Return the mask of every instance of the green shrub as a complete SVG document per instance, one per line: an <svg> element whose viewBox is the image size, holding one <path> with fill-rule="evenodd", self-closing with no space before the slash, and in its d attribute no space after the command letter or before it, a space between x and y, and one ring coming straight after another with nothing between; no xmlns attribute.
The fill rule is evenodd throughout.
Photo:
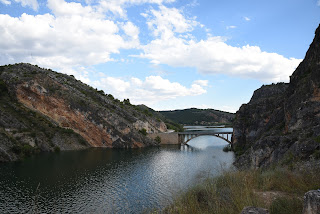
<svg viewBox="0 0 320 214"><path fill-rule="evenodd" d="M36 132L32 131L30 134L31 137L35 138L36 136Z"/></svg>
<svg viewBox="0 0 320 214"><path fill-rule="evenodd" d="M62 128L63 133L68 134L74 134L74 131L72 129L68 128Z"/></svg>
<svg viewBox="0 0 320 214"><path fill-rule="evenodd" d="M123 104L131 106L130 100L128 99L124 99L123 102Z"/></svg>
<svg viewBox="0 0 320 214"><path fill-rule="evenodd" d="M320 150L315 150L313 153L313 157L316 159L320 159Z"/></svg>
<svg viewBox="0 0 320 214"><path fill-rule="evenodd" d="M158 135L155 139L155 140L159 145L161 142L161 137L159 136Z"/></svg>
<svg viewBox="0 0 320 214"><path fill-rule="evenodd" d="M320 136L315 137L314 140L319 143L320 143Z"/></svg>
<svg viewBox="0 0 320 214"><path fill-rule="evenodd" d="M23 157L28 157L35 153L37 150L28 144L22 144L24 145L18 144L17 144L12 147L12 151L17 154L22 156Z"/></svg>
<svg viewBox="0 0 320 214"><path fill-rule="evenodd" d="M231 145L229 144L227 145L223 148L223 151L226 152L232 151Z"/></svg>
<svg viewBox="0 0 320 214"><path fill-rule="evenodd" d="M59 146L55 146L54 148L54 152L59 153L60 151L60 147Z"/></svg>
<svg viewBox="0 0 320 214"><path fill-rule="evenodd" d="M167 122L165 123L167 127L167 128L175 131L176 132L183 132L184 130L183 126L177 123L171 122Z"/></svg>
<svg viewBox="0 0 320 214"><path fill-rule="evenodd" d="M147 135L147 132L145 128L142 129L138 131L140 132L140 133L145 136Z"/></svg>
<svg viewBox="0 0 320 214"><path fill-rule="evenodd" d="M7 93L7 87L4 81L0 79L0 95Z"/></svg>
<svg viewBox="0 0 320 214"><path fill-rule="evenodd" d="M110 99L114 100L114 99L113 95L109 94L107 95Z"/></svg>
<svg viewBox="0 0 320 214"><path fill-rule="evenodd" d="M270 214L289 214L287 213L294 214L300 214L302 213L303 205L302 201L296 198L291 198L281 197L283 198L278 198L272 202L270 209Z"/></svg>

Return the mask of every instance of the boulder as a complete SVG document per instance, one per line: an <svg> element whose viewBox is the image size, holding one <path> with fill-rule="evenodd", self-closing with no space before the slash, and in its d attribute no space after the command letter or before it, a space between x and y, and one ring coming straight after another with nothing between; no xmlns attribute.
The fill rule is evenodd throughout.
<svg viewBox="0 0 320 214"><path fill-rule="evenodd" d="M304 197L304 203L303 214L319 214L320 212L320 189L318 190L312 190L306 193Z"/></svg>

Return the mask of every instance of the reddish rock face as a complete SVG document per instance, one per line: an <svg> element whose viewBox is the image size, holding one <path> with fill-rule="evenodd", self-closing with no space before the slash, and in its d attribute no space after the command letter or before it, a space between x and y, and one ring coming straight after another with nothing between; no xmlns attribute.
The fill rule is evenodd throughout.
<svg viewBox="0 0 320 214"><path fill-rule="evenodd" d="M48 117L62 127L71 129L82 136L91 146L96 147L112 147L112 141L111 136L107 134L106 130L102 128L95 124L86 117L86 115L76 110L70 108L70 106L66 104L64 100L52 96L48 96L42 92L47 90L39 90L40 85L35 82L34 81L33 85L23 84L18 85L16 95L19 101L20 102L31 109L35 110L39 112Z"/></svg>

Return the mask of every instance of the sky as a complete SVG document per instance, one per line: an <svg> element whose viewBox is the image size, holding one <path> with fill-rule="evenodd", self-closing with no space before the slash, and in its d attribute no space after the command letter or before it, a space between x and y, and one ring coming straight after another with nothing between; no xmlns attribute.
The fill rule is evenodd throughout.
<svg viewBox="0 0 320 214"><path fill-rule="evenodd" d="M236 112L242 104L249 101L254 91L263 85L280 82L289 82L289 77L302 60L314 37L314 33L320 22L320 0L142 0L0 0L0 65L24 62L34 64L76 77L83 82L121 100L129 98L132 104L144 104L156 110L169 110L191 108L209 108L232 112Z"/></svg>

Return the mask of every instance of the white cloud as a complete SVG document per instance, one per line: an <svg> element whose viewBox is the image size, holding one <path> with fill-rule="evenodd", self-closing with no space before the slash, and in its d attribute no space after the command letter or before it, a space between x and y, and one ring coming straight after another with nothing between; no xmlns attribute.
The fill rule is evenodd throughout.
<svg viewBox="0 0 320 214"><path fill-rule="evenodd" d="M35 10L37 11L39 7L39 5L37 1L38 0L14 0L17 2L22 4L20 5L24 6L22 7L29 6Z"/></svg>
<svg viewBox="0 0 320 214"><path fill-rule="evenodd" d="M202 86L208 86L208 80L197 80L193 82L196 84Z"/></svg>
<svg viewBox="0 0 320 214"><path fill-rule="evenodd" d="M191 32L194 28L196 26L200 24L193 19L186 19L183 15L181 11L175 8L168 8L162 5L163 6L159 6L159 10L151 9L147 17L154 17L153 19L149 19L147 22L148 26L151 31L153 31L154 36L160 36L164 38L164 39L172 37L175 33L184 33ZM146 17L145 15L142 16Z"/></svg>
<svg viewBox="0 0 320 214"><path fill-rule="evenodd" d="M236 26L232 25L231 26L227 26L226 29L233 29L238 28Z"/></svg>
<svg viewBox="0 0 320 214"><path fill-rule="evenodd" d="M11 3L11 1L7 0L0 0L0 2L6 5L10 5Z"/></svg>
<svg viewBox="0 0 320 214"><path fill-rule="evenodd" d="M262 51L259 47L247 45L242 47L234 47L228 44L220 37L214 37L209 35L207 39L198 41L192 38L185 38L181 36L193 29L193 19L189 20L180 18L181 24L177 26L187 26L177 31L170 18L166 19L167 10L171 10L162 6L159 11L151 11L151 15L147 17L149 25L151 25L155 38L148 44L142 47L143 51L138 57L150 59L153 64L165 64L176 67L195 67L200 73L207 74L223 74L246 78L252 78L260 80L263 82L274 82L283 81L288 82L289 77L301 61L300 59L291 58L287 58L281 55L274 53L269 53ZM181 12L175 16L176 17L182 16ZM174 13L178 13L181 11L175 10Z"/></svg>
<svg viewBox="0 0 320 214"><path fill-rule="evenodd" d="M125 8L131 5L137 5L149 3L150 4L156 4L160 5L164 3L171 3L177 1L175 0L100 0L99 5L100 5L100 9L105 12L112 12L112 13L120 16L121 17L126 17L126 14L127 12Z"/></svg>
<svg viewBox="0 0 320 214"><path fill-rule="evenodd" d="M56 17L71 16L94 17L92 18L103 18L103 14L99 13L101 12L96 12L96 11L93 7L89 6L84 6L83 7L81 3L71 2L67 2L63 0L48 0L47 2L47 6L52 12Z"/></svg>
<svg viewBox="0 0 320 214"><path fill-rule="evenodd" d="M126 35L129 36L129 40L133 41L132 42L133 48L139 46L139 28L136 26L131 22L127 22L122 25L122 28Z"/></svg>
<svg viewBox="0 0 320 214"><path fill-rule="evenodd" d="M22 3L20 4L24 7L28 6L32 8L33 10L37 11L39 7L39 5L37 1L38 0L14 0L15 2L20 3ZM12 0L11 1L9 0L0 0L0 2L6 5L10 5Z"/></svg>
<svg viewBox="0 0 320 214"><path fill-rule="evenodd" d="M143 80L133 77L129 80L124 80L120 78L108 77L101 78L101 79L92 83L96 87L105 91L105 93L112 94L120 99L129 98L133 104L139 104L152 104L156 103L160 101L174 99L178 97L189 96L195 96L200 95L206 93L205 84L208 82L205 80L199 80L192 83L191 87L188 88L176 82L172 82L159 76L148 76Z"/></svg>
<svg viewBox="0 0 320 214"><path fill-rule="evenodd" d="M246 21L250 21L251 19L248 17L244 17L245 22Z"/></svg>
<svg viewBox="0 0 320 214"><path fill-rule="evenodd" d="M99 13L96 8L89 6L83 6L79 3L68 3L63 0L48 0L48 7L53 11L54 15L48 14L32 16L32 15L23 14L18 18L7 15L0 14L0 41L5 41L0 43L0 63L3 64L19 62L28 62L55 69L70 68L80 66L86 66L107 62L114 60L109 56L114 53L119 53L120 49L129 49L139 46L139 30L132 22L118 23L109 20L105 20L103 14ZM119 30L123 28L124 34Z"/></svg>

